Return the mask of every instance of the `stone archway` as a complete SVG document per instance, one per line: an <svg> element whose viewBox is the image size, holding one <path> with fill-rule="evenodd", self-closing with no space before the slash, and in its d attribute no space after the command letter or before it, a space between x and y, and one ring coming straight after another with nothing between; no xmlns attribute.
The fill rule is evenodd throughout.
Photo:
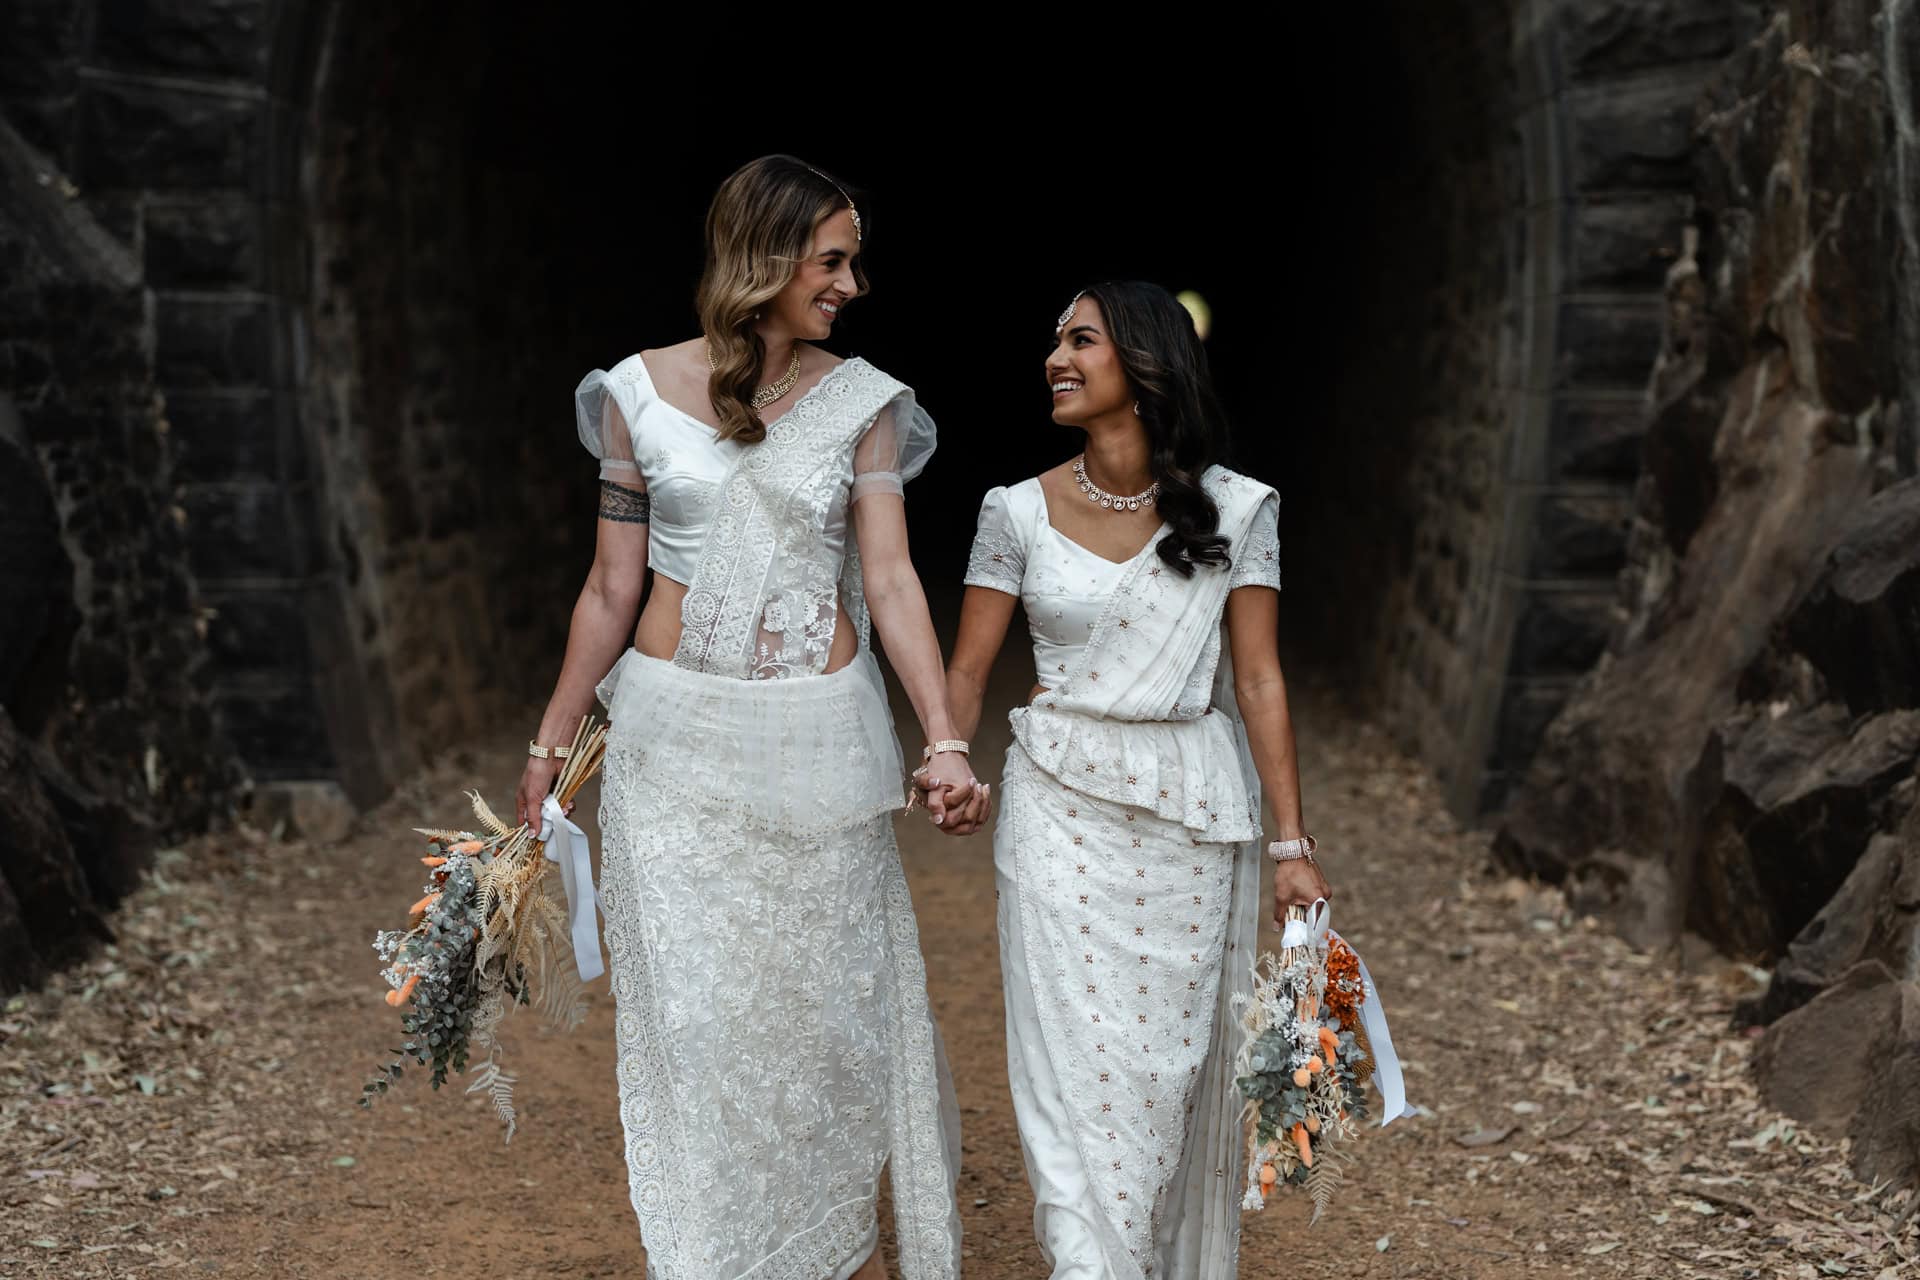
<svg viewBox="0 0 1920 1280"><path fill-rule="evenodd" d="M28 639L47 681L88 696L21 729L57 755L95 758L83 790L162 832L202 825L244 774L364 802L429 750L528 696L536 654L551 653L591 535L572 514L562 393L585 367L685 321L685 267L705 193L730 161L705 134L633 141L631 94L523 13L485 27L313 0L17 2L0 16L7 179L0 229L23 260L57 264L6 295L12 311L42 318L62 339L10 331L0 370L67 548L147 547L146 592L76 599L80 632L111 616L118 646L86 648L45 622ZM1223 315L1250 318L1216 340L1223 381L1257 421L1273 353L1322 355L1345 372L1309 394L1322 430L1254 440L1250 469L1285 476L1291 585L1330 623L1312 626L1407 743L1444 775L1457 813L1494 808L1607 631L1642 423L1641 388L1658 347L1660 281L1686 223L1691 102L1750 25L1746 4L1515 0L1503 7L1401 4L1377 64L1394 83L1385 108L1307 130L1305 152L1364 207L1301 225L1370 229L1346 260L1314 263L1314 241L1291 245L1317 334L1307 346L1260 314L1283 284L1235 267L1272 230L1222 173L1190 172L1187 191L1236 193L1158 249L1129 225L1077 228L1086 263L1027 259L1017 302L1039 315L1089 270L1208 273ZM870 137L825 159L896 179L897 216L957 240L946 188ZM1058 194L1040 163L1010 189L995 177L997 142L951 159L970 199L1015 209L1021 233L1046 232ZM961 455L922 520L933 548L957 538L990 474ZM964 378L913 348L911 314L900 308L862 340L957 389ZM581 126L535 134L556 119L515 60L535 60L588 109ZM1011 375L948 394L963 432L1019 394ZM927 256L893 250L897 297L936 296L945 278ZM136 673L111 723L97 711L118 673ZM756 151L819 144L805 132L754 141ZM1399 141L1376 132L1390 108ZM138 750L91 750L133 736Z"/></svg>

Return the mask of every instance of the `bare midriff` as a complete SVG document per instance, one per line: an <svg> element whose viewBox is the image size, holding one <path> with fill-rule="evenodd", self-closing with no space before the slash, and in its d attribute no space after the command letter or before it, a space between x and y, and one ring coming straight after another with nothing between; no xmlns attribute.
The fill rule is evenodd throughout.
<svg viewBox="0 0 1920 1280"><path fill-rule="evenodd" d="M682 607L688 588L677 581L656 572L651 574L651 589L635 630L633 644L643 655L669 661L675 656L682 629ZM857 641L853 629L840 626L839 622L846 609L842 599L835 623L826 673L837 671L852 663L857 651Z"/></svg>

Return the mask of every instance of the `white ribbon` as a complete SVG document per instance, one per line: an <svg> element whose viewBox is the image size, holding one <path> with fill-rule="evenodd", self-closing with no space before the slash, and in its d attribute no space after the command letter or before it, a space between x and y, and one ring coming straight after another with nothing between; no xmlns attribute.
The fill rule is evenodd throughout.
<svg viewBox="0 0 1920 1280"><path fill-rule="evenodd" d="M1381 1127L1398 1118L1417 1114L1417 1109L1406 1102L1402 1067L1395 1051L1377 989L1364 962L1354 950L1365 994L1358 1013L1375 1057L1374 1082L1381 1092L1383 1103ZM1339 939L1339 935L1329 930L1332 937Z"/></svg>
<svg viewBox="0 0 1920 1280"><path fill-rule="evenodd" d="M1307 908L1307 918L1303 920L1288 919L1283 928L1281 943L1282 948L1313 947L1317 953L1325 950L1330 929L1330 905L1324 897L1316 900Z"/></svg>
<svg viewBox="0 0 1920 1280"><path fill-rule="evenodd" d="M559 864L568 905L572 940L577 969L582 981L590 981L604 972L597 926L597 893L592 878L589 841L585 832L568 818L554 795L548 794L541 807L542 826L540 834L546 859ZM562 855L558 835L563 828L566 833L566 852Z"/></svg>

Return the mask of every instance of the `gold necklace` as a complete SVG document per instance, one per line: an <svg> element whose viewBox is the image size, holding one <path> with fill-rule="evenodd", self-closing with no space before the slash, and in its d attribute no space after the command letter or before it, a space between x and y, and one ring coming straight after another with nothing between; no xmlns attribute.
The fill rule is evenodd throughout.
<svg viewBox="0 0 1920 1280"><path fill-rule="evenodd" d="M799 375L800 360L797 343L791 348L789 366L781 378L758 389L751 398L751 406L756 410L762 409L781 399L791 391L796 383ZM707 343L706 350L710 371L718 367L711 352L711 346Z"/></svg>
<svg viewBox="0 0 1920 1280"><path fill-rule="evenodd" d="M1078 486L1088 499L1109 510L1117 511L1137 511L1144 507L1153 507L1159 493L1160 483L1156 480L1144 491L1136 495L1125 496L1113 495L1095 485L1087 475L1085 454L1075 458L1072 468Z"/></svg>

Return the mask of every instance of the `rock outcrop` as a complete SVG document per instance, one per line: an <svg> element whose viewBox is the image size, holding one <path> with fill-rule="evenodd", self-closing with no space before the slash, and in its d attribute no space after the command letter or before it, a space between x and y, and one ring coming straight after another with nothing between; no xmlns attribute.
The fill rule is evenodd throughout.
<svg viewBox="0 0 1920 1280"><path fill-rule="evenodd" d="M1770 989L1742 1015L1771 1025L1757 1064L1769 1098L1806 1121L1851 1134L1860 1175L1908 1180L1920 1173L1920 932L1920 781L1920 496L1913 416L1918 407L1915 226L1920 224L1920 143L1914 131L1912 69L1920 63L1920 4L1844 0L1824 5L1794 3L1727 67L1698 110L1696 140L1698 257L1671 272L1669 329L1650 385L1648 445L1627 569L1609 649L1552 727L1495 841L1505 862L1567 885L1575 899L1649 945L1695 933L1735 954L1777 966ZM1822 1044L1822 1080L1809 1083L1791 1045Z"/></svg>

